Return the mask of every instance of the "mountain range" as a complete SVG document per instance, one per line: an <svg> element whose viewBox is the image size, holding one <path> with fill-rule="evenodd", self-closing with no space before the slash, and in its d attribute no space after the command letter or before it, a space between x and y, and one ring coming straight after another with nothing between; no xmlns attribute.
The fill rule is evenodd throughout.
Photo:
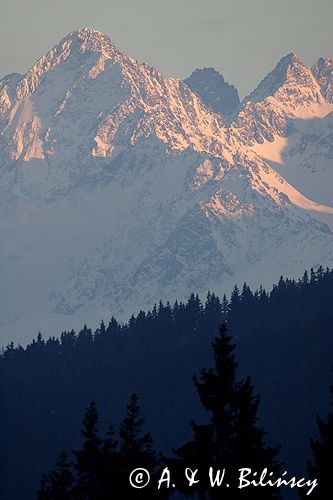
<svg viewBox="0 0 333 500"><path fill-rule="evenodd" d="M70 33L36 63L25 75L10 74L0 80L0 273L1 280L0 335L2 346L10 340L28 342L40 329L47 335L88 322L93 326L102 318L108 319L112 313L122 320L160 300L184 299L192 292L230 292L234 284L245 280L252 286L268 286L281 275L298 276L307 268L333 265L333 58L320 58L310 69L294 53L283 57L252 93L240 102L237 90L212 68L198 69L184 81L174 78L164 78L158 70L131 58L116 47L106 35L93 29L84 28Z"/></svg>

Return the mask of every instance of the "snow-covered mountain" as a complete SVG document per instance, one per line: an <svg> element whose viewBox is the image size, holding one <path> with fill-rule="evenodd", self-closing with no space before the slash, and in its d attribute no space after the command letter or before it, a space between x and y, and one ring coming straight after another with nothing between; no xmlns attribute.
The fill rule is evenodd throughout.
<svg viewBox="0 0 333 500"><path fill-rule="evenodd" d="M44 56L24 75L8 75L0 81L0 207L1 345L10 340L28 341L40 329L47 334L57 334L63 328L78 328L85 320L93 325L112 313L124 319L142 307L150 307L156 301L187 297L190 292L229 291L235 282L246 280L253 285L269 285L282 274L296 277L307 267L333 264L333 235L329 226L333 218L333 201L328 184L332 177L332 60L322 59L311 69L304 66L296 55L286 56L241 105L238 115L231 123L210 104L205 102L182 81L172 78L164 79L157 70L130 58L116 47L107 36L93 29L82 29L71 33Z"/></svg>
<svg viewBox="0 0 333 500"><path fill-rule="evenodd" d="M332 205L333 168L332 164L333 152L333 102L331 88L333 80L332 60L322 58L311 68L305 67L297 55L290 54L280 60L275 68L243 102L242 108L232 126L233 133L237 136L239 141L252 148L288 181L305 195L321 203Z"/></svg>

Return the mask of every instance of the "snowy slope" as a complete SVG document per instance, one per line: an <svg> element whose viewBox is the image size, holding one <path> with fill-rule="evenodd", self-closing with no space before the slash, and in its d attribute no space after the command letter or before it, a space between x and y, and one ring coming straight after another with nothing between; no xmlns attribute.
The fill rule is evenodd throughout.
<svg viewBox="0 0 333 500"><path fill-rule="evenodd" d="M288 140L288 122L316 120L327 132L326 141L312 140L303 151L305 162L318 154L324 161L316 166L318 181L331 164L330 117L331 104L325 93L329 87L326 65L322 80L292 56L282 64L275 79L272 75L244 103L238 116L229 127L224 117L203 103L184 82L171 78L165 80L158 71L125 55L102 33L88 28L71 33L37 62L25 76L9 75L0 81L0 205L1 345L12 339L23 342L30 339L40 328L47 334L57 334L63 328L77 328L85 321L94 324L113 313L124 319L142 307L149 307L158 300L185 298L190 292L227 291L238 281L246 279L252 285L268 285L282 273L297 276L307 267L333 264L333 235L328 225L321 222L321 217L332 218L333 202L300 190L297 185L278 173L285 148L277 141ZM291 168L298 180L303 167L295 163ZM300 93L288 92L288 86L298 81ZM274 111L281 119L281 127L276 126Z"/></svg>
<svg viewBox="0 0 333 500"><path fill-rule="evenodd" d="M242 108L232 126L239 141L250 146L289 182L306 196L321 204L333 205L332 187L333 183L333 100L332 96L333 76L333 64L331 58L321 59L311 68L305 67L300 58L292 53L282 59L273 70L243 102Z"/></svg>

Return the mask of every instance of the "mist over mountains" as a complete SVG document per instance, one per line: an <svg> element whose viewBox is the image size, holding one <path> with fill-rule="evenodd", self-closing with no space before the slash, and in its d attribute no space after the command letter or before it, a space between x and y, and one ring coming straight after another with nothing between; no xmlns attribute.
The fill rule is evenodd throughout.
<svg viewBox="0 0 333 500"><path fill-rule="evenodd" d="M248 281L251 286L269 285L282 274L299 277L306 268L333 264L333 201L331 191L333 176L333 59L321 58L310 69L294 54L286 55L249 96L240 103L237 90L212 69L197 70L185 82L172 78L164 79L160 72L127 56L102 33L85 28L71 33L45 55L24 75L9 74L0 81L0 207L1 345L11 340L26 342L40 329L50 335L66 328L78 328L85 321L92 325L113 314L124 318L160 300L185 299L192 292L229 292L236 282Z"/></svg>

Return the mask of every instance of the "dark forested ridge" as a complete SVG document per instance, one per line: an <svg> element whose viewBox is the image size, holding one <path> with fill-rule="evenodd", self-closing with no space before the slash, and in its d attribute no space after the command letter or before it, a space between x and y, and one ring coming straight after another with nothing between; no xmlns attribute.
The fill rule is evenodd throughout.
<svg viewBox="0 0 333 500"><path fill-rule="evenodd" d="M277 479L281 474L281 465L276 460L279 450L265 444L266 433L258 422L259 397L255 395L250 376L238 381L236 374L235 346L227 332L227 327L223 323L212 345L214 356L214 366L201 372L199 377L193 379L202 405L210 416L210 421L204 424L191 421L192 439L173 451L174 456L166 456L155 451L152 436L143 429L145 419L141 417L137 394L133 394L127 407L127 412L117 435L111 423L105 437L101 437L98 426L98 416L96 403L92 402L87 409L84 419L82 432L83 442L80 450L72 450L72 460L68 460L67 454L62 452L54 470L42 476L36 500L106 500L123 497L135 500L193 497L210 500L220 499L222 489L224 499L229 500L256 498L264 500L281 498L279 489L275 486L268 490L249 483L245 489L238 490L240 463L256 472L267 468ZM150 479L144 489L132 487L141 483L135 480L137 467L149 471ZM219 487L212 487L212 477L218 478L219 471L225 471L226 477ZM190 469L195 472L195 484L190 485L185 472ZM208 473L213 468L214 473Z"/></svg>
<svg viewBox="0 0 333 500"><path fill-rule="evenodd" d="M273 445L281 444L281 457L292 474L300 474L305 470L310 436L316 436L316 413L325 416L329 408L329 394L327 389L331 381L331 367L333 359L333 270L318 268L297 281L281 278L269 293L262 289L253 293L245 284L240 290L236 286L229 300L209 293L204 302L193 294L186 303L160 304L147 313L141 312L124 326L113 318L93 332L85 326L80 332L63 332L59 338L44 340L41 335L25 348L10 345L4 350L0 359L1 407L0 417L1 459L0 477L4 499L33 499L43 472L51 470L62 450L77 449L81 444L80 430L82 417L89 402L95 400L99 409L101 430L106 432L111 415L115 426L119 425L130 394L138 392L147 425L158 448L167 454L191 439L190 419L202 422L209 419L198 399L191 377L202 368L212 366L211 343L222 323L226 323L237 349L240 376L251 376L256 392L261 395L260 413L261 421Z"/></svg>

